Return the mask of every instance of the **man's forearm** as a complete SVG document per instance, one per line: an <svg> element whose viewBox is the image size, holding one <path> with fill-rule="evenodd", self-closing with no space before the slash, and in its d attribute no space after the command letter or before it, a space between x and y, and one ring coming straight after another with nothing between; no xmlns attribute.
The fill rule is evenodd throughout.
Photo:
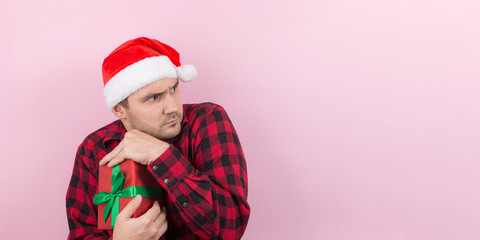
<svg viewBox="0 0 480 240"><path fill-rule="evenodd" d="M241 163L243 159L228 159L230 167L226 166L221 172L217 166L222 166L222 161L226 161L219 158L212 161L217 168L197 170L175 147L171 146L156 162L149 166L149 169L169 195L169 197L174 203L184 221L192 232L204 239L209 239L216 236L220 236L221 238L238 239L243 235L248 219L250 210L246 198L246 189L245 182L246 172Z"/></svg>

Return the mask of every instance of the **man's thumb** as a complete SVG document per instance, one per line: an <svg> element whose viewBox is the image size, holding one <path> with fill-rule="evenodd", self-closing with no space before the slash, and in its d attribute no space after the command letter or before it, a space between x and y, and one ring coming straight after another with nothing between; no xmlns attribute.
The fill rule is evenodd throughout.
<svg viewBox="0 0 480 240"><path fill-rule="evenodd" d="M117 217L118 218L122 218L127 219L131 218L135 211L137 210L141 203L142 199L141 194L140 196L139 194L135 196L135 198L131 200L119 214Z"/></svg>

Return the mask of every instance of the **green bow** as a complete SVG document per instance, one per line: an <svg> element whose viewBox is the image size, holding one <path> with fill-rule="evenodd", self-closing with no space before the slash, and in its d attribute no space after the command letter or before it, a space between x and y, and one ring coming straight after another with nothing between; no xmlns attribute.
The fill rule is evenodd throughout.
<svg viewBox="0 0 480 240"><path fill-rule="evenodd" d="M104 209L104 222L106 222L111 211L112 213L112 218L111 225L113 230L116 218L119 213L119 197L125 198L134 197L139 193L142 197L155 198L161 198L161 189L153 187L133 186L127 188L122 190L124 182L125 176L120 170L120 166L117 165L112 168L111 185L112 183L112 192L100 192L94 196L93 203L97 205L107 203Z"/></svg>

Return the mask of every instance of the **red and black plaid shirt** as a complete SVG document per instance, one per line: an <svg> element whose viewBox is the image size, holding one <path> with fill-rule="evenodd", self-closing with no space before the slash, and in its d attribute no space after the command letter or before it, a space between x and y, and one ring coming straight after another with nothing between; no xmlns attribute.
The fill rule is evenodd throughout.
<svg viewBox="0 0 480 240"><path fill-rule="evenodd" d="M147 168L161 185L167 196L165 200L167 211L168 229L163 239L238 239L243 235L249 218L250 210L247 200L247 170L243 152L235 130L225 110L220 106L210 103L202 104L184 104L184 117L180 134L170 141L170 148ZM98 162L109 152L113 150L112 143L121 141L126 131L121 121L117 120L89 135L78 148L72 175L66 198L67 215L70 232L68 239L107 239L111 237L113 231L97 229L97 205L93 205L93 198L97 191Z"/></svg>

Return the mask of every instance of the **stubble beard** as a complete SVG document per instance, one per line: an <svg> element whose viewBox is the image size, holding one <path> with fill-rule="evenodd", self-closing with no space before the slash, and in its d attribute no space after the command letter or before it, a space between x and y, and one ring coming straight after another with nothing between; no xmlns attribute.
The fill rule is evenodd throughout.
<svg viewBox="0 0 480 240"><path fill-rule="evenodd" d="M130 114L129 118L133 129L136 129L155 137L163 141L166 141L178 136L181 130L181 125L183 118L183 112L175 112L165 116L163 121L157 126L150 126L139 120L134 116ZM162 129L166 124L174 119L178 119L174 126L167 127L168 131L163 131Z"/></svg>

